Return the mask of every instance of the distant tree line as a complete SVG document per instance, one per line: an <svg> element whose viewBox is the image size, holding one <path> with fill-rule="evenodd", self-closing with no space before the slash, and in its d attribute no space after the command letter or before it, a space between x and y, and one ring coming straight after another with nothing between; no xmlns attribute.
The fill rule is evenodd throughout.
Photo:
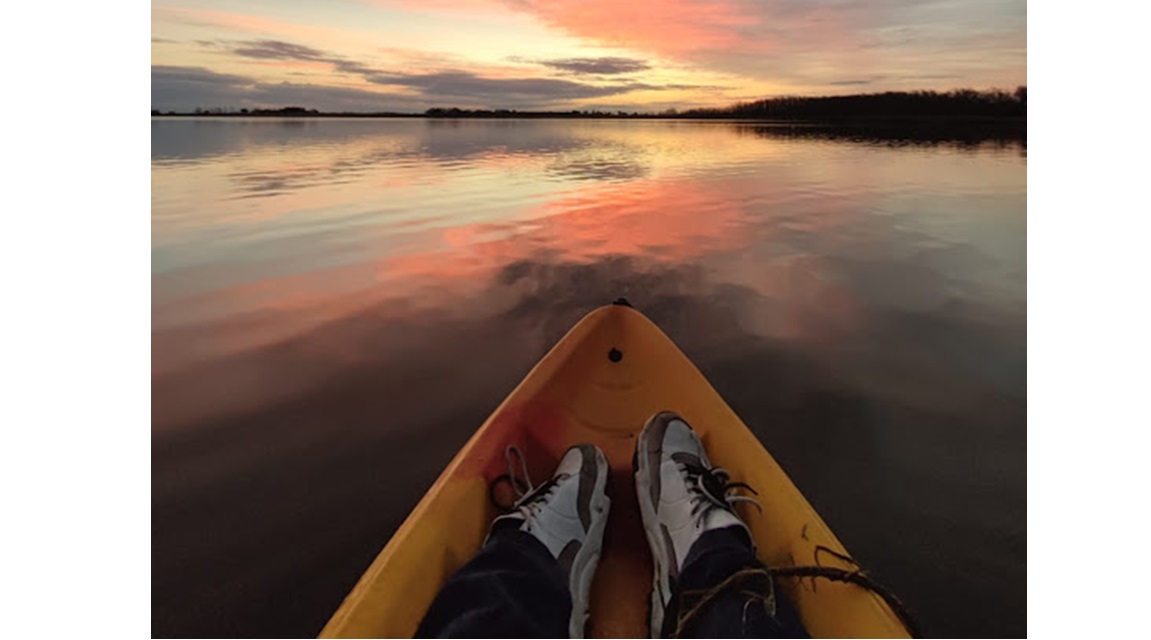
<svg viewBox="0 0 1151 640"><path fill-rule="evenodd" d="M154 116L169 115L225 116L256 116L279 117L297 117L331 115L322 113L319 110L296 106L290 106L276 109L259 109L214 107L210 108L196 108L189 113L180 114L170 110L165 113L154 108L150 114Z"/></svg>
<svg viewBox="0 0 1151 640"><path fill-rule="evenodd" d="M1026 86L1019 86L1015 91L959 89L943 92L930 91L894 92L818 97L775 97L718 108L701 108L678 111L673 108L657 113L594 110L542 111L507 109L430 108L422 114L382 112L369 113L327 112L295 106L272 109L197 108L191 113L179 114L152 109L152 116L171 115L297 117L338 117L343 116L384 117L471 118L650 118L775 120L820 123L840 123L861 120L994 120L1024 122L1026 117Z"/></svg>
<svg viewBox="0 0 1151 640"><path fill-rule="evenodd" d="M498 109L494 110L484 109L432 108L424 112L424 116L431 118L624 118L657 117L650 114L645 114L638 112L590 110L552 111L526 111L511 109Z"/></svg>
<svg viewBox="0 0 1151 640"><path fill-rule="evenodd" d="M819 97L778 97L743 103L721 108L692 109L680 113L678 117L697 118L738 118L782 120L831 121L856 118L922 118L926 117L965 118L1026 118L1026 86L1020 86L1015 91L960 89L944 92L929 91L895 92Z"/></svg>

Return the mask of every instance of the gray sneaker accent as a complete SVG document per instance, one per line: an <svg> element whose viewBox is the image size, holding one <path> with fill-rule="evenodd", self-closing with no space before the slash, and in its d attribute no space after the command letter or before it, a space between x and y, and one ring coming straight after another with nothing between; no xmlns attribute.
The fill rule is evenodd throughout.
<svg viewBox="0 0 1151 640"><path fill-rule="evenodd" d="M670 553L667 559L668 563L667 568L669 576L674 579L678 576L679 569L677 559L674 553ZM675 549L667 526L661 523L660 526L661 532L668 549Z"/></svg>
<svg viewBox="0 0 1151 640"><path fill-rule="evenodd" d="M649 427L649 435L644 441L647 445L646 455L649 468L659 469L662 455L662 445L666 429L670 420L677 418L677 415L671 412L661 412L651 419ZM651 493L652 503L656 511L658 511L661 486L660 474L656 473L651 476Z"/></svg>
<svg viewBox="0 0 1151 640"><path fill-rule="evenodd" d="M579 445L583 458L580 473L580 483L577 498L577 512L585 532L591 528L591 518L590 505L596 485L598 470L595 447L591 445Z"/></svg>
<svg viewBox="0 0 1151 640"><path fill-rule="evenodd" d="M699 456L694 454L680 451L671 454L671 459L676 462L690 465L701 466L702 462Z"/></svg>
<svg viewBox="0 0 1151 640"><path fill-rule="evenodd" d="M581 542L577 540L571 540L561 551L557 559L563 570L565 575L570 578L572 567L575 559L582 546Z"/></svg>

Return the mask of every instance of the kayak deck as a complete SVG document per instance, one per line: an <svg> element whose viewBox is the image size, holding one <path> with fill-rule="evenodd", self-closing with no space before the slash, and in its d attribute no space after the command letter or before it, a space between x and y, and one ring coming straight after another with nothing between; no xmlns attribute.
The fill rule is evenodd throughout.
<svg viewBox="0 0 1151 640"><path fill-rule="evenodd" d="M672 410L684 417L698 433L714 465L730 470L733 480L747 483L757 491L763 514L742 503L737 509L755 537L759 559L770 567L813 565L853 569L853 565L828 553L816 553L820 546L847 557L845 549L771 456L690 361L654 323L629 306L609 305L589 313L548 353L467 442L387 544L322 631L320 637L411 637L443 582L477 552L497 511L489 496L489 483L508 472L504 454L507 445L517 445L524 455L533 481L546 480L567 448L576 443L593 443L603 450L613 468L609 488L612 503L601 561L592 588L589 634L594 637L648 637L647 616L652 576L651 560L636 501L631 462L636 439L646 420L657 411ZM858 586L822 580L781 579L779 584L795 605L804 624L813 637L908 637L908 632L882 598Z"/></svg>

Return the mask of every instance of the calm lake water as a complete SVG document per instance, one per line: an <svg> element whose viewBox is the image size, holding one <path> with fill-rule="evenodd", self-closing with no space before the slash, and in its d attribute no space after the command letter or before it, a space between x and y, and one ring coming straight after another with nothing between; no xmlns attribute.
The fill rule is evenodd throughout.
<svg viewBox="0 0 1151 640"><path fill-rule="evenodd" d="M1024 636L1026 628L1026 149L1018 143L955 144L844 139L758 125L672 121L515 121L154 119L152 123L153 633L158 636L313 636L460 446L554 342L591 309L624 295L675 340L762 441L860 563L903 598L930 636Z"/></svg>

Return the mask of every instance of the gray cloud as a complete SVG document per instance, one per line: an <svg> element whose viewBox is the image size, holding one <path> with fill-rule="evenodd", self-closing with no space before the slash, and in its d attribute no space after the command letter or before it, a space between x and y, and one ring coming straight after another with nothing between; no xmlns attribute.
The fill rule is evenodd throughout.
<svg viewBox="0 0 1151 640"><path fill-rule="evenodd" d="M711 91L724 90L730 88L725 86L715 85L676 84L667 84L665 85L661 85L657 88L665 90L698 90Z"/></svg>
<svg viewBox="0 0 1151 640"><path fill-rule="evenodd" d="M153 109L187 111L200 107L277 107L295 105L330 111L354 111L367 112L390 111L421 111L431 106L424 100L417 97L388 94L364 90L299 83L264 83L248 77L215 72L204 68L190 67L152 66L151 96Z"/></svg>
<svg viewBox="0 0 1151 640"><path fill-rule="evenodd" d="M377 70L371 67L352 60L340 59L327 60L339 71L347 74L362 75L369 75L377 72Z"/></svg>
<svg viewBox="0 0 1151 640"><path fill-rule="evenodd" d="M154 84L158 82L170 84L206 84L220 86L238 86L248 84L253 84L251 80L245 77L236 75L219 73L205 68L155 65L152 68L152 80Z"/></svg>
<svg viewBox="0 0 1151 640"><path fill-rule="evenodd" d="M297 83L265 83L243 76L215 72L205 68L189 67L153 66L152 71L152 109L186 111L199 107L283 106L296 105L330 111L421 111L436 106L453 106L528 109L537 108L565 108L573 100L623 94L635 90L664 88L640 83L600 86L558 79L534 78L491 79L460 71L425 74L377 74L367 77L382 88L389 86L414 89L419 95L404 94Z"/></svg>
<svg viewBox="0 0 1151 640"><path fill-rule="evenodd" d="M638 90L659 90L665 87L636 82L605 85L595 85L575 81L549 78L487 78L465 71L446 71L426 74L379 74L368 76L368 80L376 84L415 88L427 97L444 98L476 98L491 101L519 104L551 103L557 100L571 100L616 95Z"/></svg>
<svg viewBox="0 0 1151 640"><path fill-rule="evenodd" d="M643 60L619 57L599 57L597 58L577 58L546 60L538 60L539 64L564 71L577 74L610 75L633 73L650 69L650 64Z"/></svg>
<svg viewBox="0 0 1151 640"><path fill-rule="evenodd" d="M329 64L339 72L355 75L368 75L379 71L365 64L324 51L303 45L284 41L264 39L259 40L228 42L200 42L206 46L225 46L230 54L247 58L261 60L287 60L324 63Z"/></svg>
<svg viewBox="0 0 1151 640"><path fill-rule="evenodd" d="M151 99L153 109L170 110L188 110L198 107L230 106L242 104L246 94L250 92L251 83L247 78L214 72L203 68L164 66L152 66Z"/></svg>
<svg viewBox="0 0 1151 640"><path fill-rule="evenodd" d="M421 74L391 73L351 59L303 45L277 40L246 41L213 43L212 46L225 46L230 53L247 58L266 60L290 60L328 63L340 72L362 76L374 85L412 87L429 98L446 99L479 99L490 105L522 108L552 104L557 100L568 100L616 95L632 91L697 88L691 85L654 85L636 82L598 85L571 80L540 78L485 78L470 72L455 70ZM617 57L540 60L539 64L578 74L611 75L631 73L650 68L647 62L637 59Z"/></svg>
<svg viewBox="0 0 1151 640"><path fill-rule="evenodd" d="M262 59L318 61L328 61L331 57L324 52L307 46L276 40L239 41L230 51L243 57Z"/></svg>
<svg viewBox="0 0 1151 640"><path fill-rule="evenodd" d="M256 60L287 60L328 64L338 72L359 76L383 90L348 89L303 83L264 83L248 77L217 73L206 68L153 66L153 108L164 110L220 107L296 105L330 111L421 111L434 106L456 106L468 108L568 109L574 101L622 95L630 92L717 88L682 84L661 85L618 79L613 81L587 82L576 79L542 78L489 78L464 70L448 70L425 73L393 72L323 50L287 41L265 39L241 41L198 41L199 45L244 58ZM617 57L546 60L538 63L577 74L598 75L619 75L650 68L644 60ZM400 93L387 93L385 87L400 89Z"/></svg>
<svg viewBox="0 0 1151 640"><path fill-rule="evenodd" d="M905 76L904 79L913 80L939 80L943 79L948 80L961 78L961 76L954 74L928 74L926 75L913 75Z"/></svg>

